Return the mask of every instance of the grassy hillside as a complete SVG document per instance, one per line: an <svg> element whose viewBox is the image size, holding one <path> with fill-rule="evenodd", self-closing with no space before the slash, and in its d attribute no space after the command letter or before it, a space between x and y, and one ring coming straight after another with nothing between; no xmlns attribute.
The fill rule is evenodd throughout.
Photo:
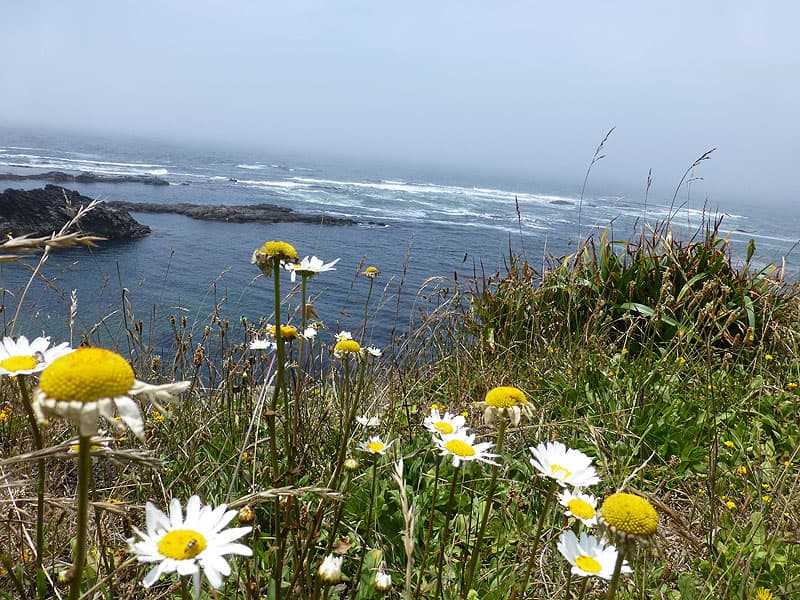
<svg viewBox="0 0 800 600"><path fill-rule="evenodd" d="M52 362L42 371L14 376L20 363L1 361L0 464L0 560L0 597L192 598L192 577L166 573L147 589L141 584L153 564L139 564L127 541L166 534L146 527L145 503L165 510L174 498L184 507L193 493L212 508L224 503L237 513L229 527L252 527L235 539L253 555L228 555L231 575L202 581L200 598L680 598L691 599L792 598L800 594L800 430L798 426L800 299L797 283L784 281L778 267L754 268L754 249L735 261L717 223L706 222L691 239L674 239L667 223L622 242L599 235L587 239L571 256L550 259L542 270L511 254L504 272L471 281L432 280L421 290L411 331L387 348L373 348L365 336L382 283L379 270L366 269L353 285L362 305L343 307L365 319L349 336L326 328L327 315L316 315L309 302L316 278L341 277L341 271L321 272L304 262L293 285L283 267L297 258L289 244L265 243L254 256L268 313L258 324L220 313L198 327L171 316L175 355L157 355L144 343L138 315L126 314L129 336L116 347L140 381L156 384L188 383L169 390L180 402L151 390L138 395L145 435L139 440L128 421L94 419L96 433L50 411L47 424L35 418L36 398L61 394L55 380L84 405L106 394L126 395L128 384L99 376L125 367ZM213 539L186 532L180 546L156 545L160 552L192 566L213 547ZM569 552L568 533L592 535L606 549ZM84 540L85 568L69 569ZM613 502L622 498L632 513L621 520ZM614 572L624 556L632 572ZM572 450L555 455L553 441ZM206 531L186 521L182 531Z"/></svg>

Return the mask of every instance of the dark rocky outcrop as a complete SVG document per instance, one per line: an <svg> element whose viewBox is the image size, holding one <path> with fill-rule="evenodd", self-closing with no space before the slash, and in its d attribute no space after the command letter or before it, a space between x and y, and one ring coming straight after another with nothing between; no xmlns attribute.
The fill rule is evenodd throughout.
<svg viewBox="0 0 800 600"><path fill-rule="evenodd" d="M70 220L81 205L87 206L93 199L52 184L42 188L29 190L7 189L0 196L0 234L17 236L27 234L42 236L57 232ZM138 222L130 216L126 210L105 203L101 203L80 219L76 228L85 234L99 236L112 240L122 240L139 238L150 234L150 228Z"/></svg>
<svg viewBox="0 0 800 600"><path fill-rule="evenodd" d="M116 175L111 175L88 172L83 172L76 174L67 173L60 171L46 171L48 172L19 174L13 173L0 173L0 180L13 181L33 180L42 181L51 181L59 183L68 183L72 182L83 183L136 183L154 185L169 185L168 181L154 175L140 174Z"/></svg>
<svg viewBox="0 0 800 600"><path fill-rule="evenodd" d="M336 217L320 214L298 213L290 209L266 203L253 205L201 205L185 203L171 204L143 203L134 202L111 202L111 206L119 207L131 212L179 214L193 218L203 220L223 221L239 223L250 222L265 222L269 223L288 222L294 222L335 225L354 225L359 223L349 218Z"/></svg>

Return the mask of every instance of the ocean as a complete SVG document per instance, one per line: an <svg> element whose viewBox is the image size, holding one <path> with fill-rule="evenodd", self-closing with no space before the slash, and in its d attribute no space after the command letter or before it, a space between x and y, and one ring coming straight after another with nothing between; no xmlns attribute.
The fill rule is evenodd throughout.
<svg viewBox="0 0 800 600"><path fill-rule="evenodd" d="M316 310L330 331L360 328L369 281L357 273L369 264L382 270L372 295L369 340L382 347L405 330L436 285L448 286L456 273L461 281L503 269L511 250L540 265L546 255L560 256L574 251L574 239L609 228L615 238L626 239L643 223L657 223L669 215L671 199L644 198L644 194L597 194L590 185L581 201L578 185L542 189L485 175L424 172L397 165L332 164L294 156L132 140L0 129L0 173L31 173L55 170L113 175L151 174L170 182L165 187L134 183L72 183L64 185L92 198L162 203L231 204L272 203L298 211L348 217L360 223L354 226L205 222L177 215L132 213L137 220L150 226L153 234L143 239L54 252L25 296L15 334L63 336L69 319L70 291L77 290L76 328L97 343L119 343L123 338L123 291L135 318L155 323L150 341L157 348L171 344L166 317L179 314L202 326L216 307L236 323L243 314L252 322L272 312L272 286L250 262L252 251L268 239L292 242L301 256L316 255L327 262L340 257L337 270L314 278L310 287ZM798 238L797 217L781 209L767 210L761 198L716 209L723 217L722 231L730 234L735 255L742 256L749 238L755 239L759 264L780 263L787 254L787 273L796 278L800 262L792 250ZM36 261L30 258L18 263L0 263L0 287L3 291L5 324L10 319ZM676 230L696 227L703 219L703 206L679 207L673 217ZM6 181L2 187L41 188L47 181ZM283 281L284 290L291 289L288 276Z"/></svg>

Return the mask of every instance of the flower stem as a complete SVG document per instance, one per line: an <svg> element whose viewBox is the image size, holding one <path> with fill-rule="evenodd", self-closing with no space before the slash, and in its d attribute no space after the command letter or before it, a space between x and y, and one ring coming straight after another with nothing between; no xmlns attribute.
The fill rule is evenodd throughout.
<svg viewBox="0 0 800 600"><path fill-rule="evenodd" d="M188 576L180 576L180 580L181 600L190 600L190 596L188 586Z"/></svg>
<svg viewBox="0 0 800 600"><path fill-rule="evenodd" d="M422 559L420 563L422 567L420 571L415 589L414 596L416 598L420 597L420 591L426 566L432 533L434 517L435 515L439 476L441 461L441 455L435 454L435 461L434 484L432 492L431 508L424 540L423 541L423 550Z"/></svg>
<svg viewBox="0 0 800 600"><path fill-rule="evenodd" d="M588 588L589 578L590 577L587 577L583 578L583 584L582 584L578 600L584 600L585 594Z"/></svg>
<svg viewBox="0 0 800 600"><path fill-rule="evenodd" d="M533 545L527 567L523 578L520 585L517 589L522 595L527 588L527 585L535 563L545 516L548 512L554 496L557 485L557 482L552 482L546 498L544 505L537 521L536 529L533 540ZM516 597L516 593L512 596Z"/></svg>
<svg viewBox="0 0 800 600"><path fill-rule="evenodd" d="M78 502L77 511L77 522L76 543L74 553L69 600L78 600L80 596L86 552L86 541L88 525L89 490L89 481L91 477L91 435L80 435L79 443L78 477L77 498Z"/></svg>
<svg viewBox="0 0 800 600"><path fill-rule="evenodd" d="M610 600L614 598L618 586L622 568L624 561L625 548L623 543L618 549L618 553L613 573L605 600Z"/></svg>
<svg viewBox="0 0 800 600"><path fill-rule="evenodd" d="M37 463L38 472L36 489L37 497L36 536L36 559L37 587L37 597L41 600L46 597L46 579L42 564L42 559L44 552L44 505L45 483L45 462L44 458L38 458ZM32 408L30 396L25 376L21 375L16 378L20 391L34 442L35 450L42 450L44 446L40 429Z"/></svg>
<svg viewBox="0 0 800 600"><path fill-rule="evenodd" d="M438 600L442 586L442 575L445 547L447 543L447 539L449 535L451 510L458 480L459 468L454 468L452 480L445 512L445 517L444 528L440 540L440 545L439 554L437 560L437 577L435 591L433 596L433 600Z"/></svg>
<svg viewBox="0 0 800 600"><path fill-rule="evenodd" d="M368 320L368 310L374 284L374 279L370 277L370 284L368 292L365 303L364 321L361 339L362 346L366 337L366 332Z"/></svg>
<svg viewBox="0 0 800 600"><path fill-rule="evenodd" d="M494 493L496 489L497 480L500 466L492 466L492 473L487 494L483 513L479 527L477 537L471 555L467 570L467 575L464 579L462 585L462 595L466 595L471 588L479 555L491 511ZM496 451L499 456L502 452L507 422L507 417L501 417L498 425Z"/></svg>
<svg viewBox="0 0 800 600"><path fill-rule="evenodd" d="M372 466L372 478L370 496L370 500L366 522L367 527L361 552L359 565L356 576L353 581L351 598L355 598L359 583L368 546L369 546L372 529L372 520L373 516L377 481L377 458L374 458Z"/></svg>

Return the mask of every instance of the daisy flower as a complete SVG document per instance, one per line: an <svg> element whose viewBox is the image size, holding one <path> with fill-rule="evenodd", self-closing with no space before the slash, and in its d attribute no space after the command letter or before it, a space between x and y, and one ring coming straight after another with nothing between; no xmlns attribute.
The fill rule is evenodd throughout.
<svg viewBox="0 0 800 600"><path fill-rule="evenodd" d="M368 428L372 428L376 427L380 425L380 421L379 417L375 416L371 417L363 416L356 416L356 421L361 425Z"/></svg>
<svg viewBox="0 0 800 600"><path fill-rule="evenodd" d="M223 504L215 508L208 505L202 506L199 497L194 495L187 501L185 520L179 500L173 499L170 504L168 516L148 501L146 505L146 533L134 528L139 539L133 538L128 539L129 549L137 558L139 562L158 563L148 572L143 581L144 587L150 587L164 574L176 572L181 576L192 575L196 597L199 597L200 573L202 569L212 588L220 588L223 578L230 574L231 568L224 555L229 554L252 556L252 549L242 544L233 542L251 531L250 527L224 529L238 512L234 510L226 511L227 506Z"/></svg>
<svg viewBox="0 0 800 600"><path fill-rule="evenodd" d="M535 458L529 460L533 466L544 475L553 479L563 487L570 485L574 487L585 487L597 484L600 480L596 473L595 468L591 466L592 459L581 452L573 449L569 449L563 444L559 442L539 443L536 448L529 448Z"/></svg>
<svg viewBox="0 0 800 600"><path fill-rule="evenodd" d="M374 280L376 277L380 275L380 271L377 267L373 266L369 266L363 271L363 275L369 278Z"/></svg>
<svg viewBox="0 0 800 600"><path fill-rule="evenodd" d="M371 436L367 441L363 441L359 446L360 450L373 454L377 454L384 455L391 445L393 444L394 440L393 440L387 444L383 442L379 436Z"/></svg>
<svg viewBox="0 0 800 600"><path fill-rule="evenodd" d="M655 509L649 501L639 495L621 492L617 492L606 498L600 510L600 525L617 543L626 543L632 541L636 541L646 544L651 542L657 530L659 518Z"/></svg>
<svg viewBox="0 0 800 600"><path fill-rule="evenodd" d="M374 346L371 346L364 348L365 353L366 353L374 357L379 357L382 355L382 351L378 348Z"/></svg>
<svg viewBox="0 0 800 600"><path fill-rule="evenodd" d="M4 337L0 343L0 375L16 376L37 373L45 369L53 360L73 351L66 342L50 348L50 337L38 337L31 342L24 336L20 336L16 341L10 337Z"/></svg>
<svg viewBox="0 0 800 600"><path fill-rule="evenodd" d="M335 334L335 342L339 342L347 340L353 340L352 335L350 331L343 331L345 330L341 331L337 334Z"/></svg>
<svg viewBox="0 0 800 600"><path fill-rule="evenodd" d="M98 417L102 416L114 425L119 425L115 419L115 412L137 437L144 439L144 427L141 413L137 404L130 396L145 395L162 413L166 411L158 402L171 400L175 395L186 390L191 382L185 381L162 385L150 385L135 379L133 371L128 362L119 354L100 348L80 348L54 360L41 374L38 388L34 392L32 407L39 421L45 424L50 416L66 417L78 426L82 437L98 434Z"/></svg>
<svg viewBox="0 0 800 600"><path fill-rule="evenodd" d="M449 412L446 412L442 415L437 408L431 408L431 414L423 420L423 426L432 433L444 436L453 434L465 429L465 418L460 415L453 415Z"/></svg>
<svg viewBox="0 0 800 600"><path fill-rule="evenodd" d="M310 257L306 256L298 263L290 265L289 268L291 271L291 281L294 282L298 273L302 276L310 277L326 271L335 270L335 265L340 259L338 258L329 263L325 263L320 259L315 256Z"/></svg>
<svg viewBox="0 0 800 600"><path fill-rule="evenodd" d="M354 354L360 357L362 354L362 349L360 345L356 340L350 339L342 339L344 340L337 341L333 349L334 356L341 359L352 354Z"/></svg>
<svg viewBox="0 0 800 600"><path fill-rule="evenodd" d="M597 502L596 498L588 494L582 494L578 488L572 491L564 490L559 496L559 503L567 509L565 513L568 516L572 516L581 521L585 525L590 527L597 524L597 516L596 512Z"/></svg>
<svg viewBox="0 0 800 600"><path fill-rule="evenodd" d="M579 539L572 530L567 530L560 535L557 544L557 549L572 566L572 574L583 577L595 576L608 580L612 578L618 553L614 546L606 546L596 538L583 532ZM632 572L626 561L624 561L620 573L628 573Z"/></svg>
<svg viewBox="0 0 800 600"><path fill-rule="evenodd" d="M342 568L343 556L334 556L333 554L329 554L324 559L320 565L318 572L320 578L324 583L331 584L335 584L340 582L342 578Z"/></svg>
<svg viewBox="0 0 800 600"><path fill-rule="evenodd" d="M490 442L474 443L475 435L467 433L465 430L460 430L450 435L439 437L434 437L435 442L441 451L442 456L449 455L453 457L453 467L459 467L461 463L475 460L489 464L498 465L493 459L499 455L487 452L494 445Z"/></svg>
<svg viewBox="0 0 800 600"><path fill-rule="evenodd" d="M376 572L374 578L374 586L376 590L382 592L386 592L390 590L392 586L392 582L391 575L388 573L381 566Z"/></svg>
<svg viewBox="0 0 800 600"><path fill-rule="evenodd" d="M266 276L271 274L274 261L280 261L281 266L297 262L297 251L291 244L281 241L268 241L259 248L254 251L251 259L251 263L256 264Z"/></svg>
<svg viewBox="0 0 800 600"><path fill-rule="evenodd" d="M270 340L264 339L255 339L250 343L249 348L256 351L261 350L269 352L272 352L276 350L276 344Z"/></svg>
<svg viewBox="0 0 800 600"><path fill-rule="evenodd" d="M519 388L508 386L499 386L488 391L482 404L485 408L484 413L484 420L487 424L491 424L499 417L508 417L513 425L518 425L523 415L527 415L530 411L531 407L527 400L526 395Z"/></svg>

